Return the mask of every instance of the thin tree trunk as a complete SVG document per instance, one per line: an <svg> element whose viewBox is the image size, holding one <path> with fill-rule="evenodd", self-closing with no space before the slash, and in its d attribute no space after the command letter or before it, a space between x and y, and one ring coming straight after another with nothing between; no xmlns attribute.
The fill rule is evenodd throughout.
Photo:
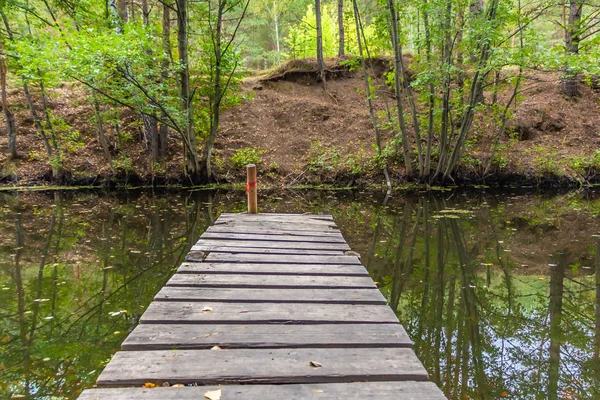
<svg viewBox="0 0 600 400"><path fill-rule="evenodd" d="M106 162L109 164L111 171L115 172L114 171L112 161L112 157L110 152L103 125L103 120L100 112L100 108L95 89L92 89L92 98L96 123L97 133L99 142L103 151Z"/></svg>
<svg viewBox="0 0 600 400"><path fill-rule="evenodd" d="M562 319L563 299L565 270L568 265L566 254L561 254L557 265L553 267L550 279L550 291L549 306L550 328L549 362L548 377L548 389L547 391L549 400L559 400L559 380L561 356L562 334Z"/></svg>
<svg viewBox="0 0 600 400"><path fill-rule="evenodd" d="M169 66L172 59L170 36L171 32L170 9L170 5L166 3L163 4L162 29L162 51L163 53L161 63L161 81L165 87L169 77ZM159 130L159 156L164 159L167 155L168 147L168 133L169 129L166 124L161 124ZM167 120L167 116L165 112L161 110L161 120Z"/></svg>
<svg viewBox="0 0 600 400"><path fill-rule="evenodd" d="M44 147L50 159L53 154L52 147L49 141L44 128L36 107L31 96L27 82L24 78L23 80L23 87L27 103L29 107L32 117L37 128L43 141Z"/></svg>
<svg viewBox="0 0 600 400"><path fill-rule="evenodd" d="M402 93L401 84L402 80L401 71L403 70L402 61L402 55L399 43L397 14L395 8L395 0L388 0L388 6L391 18L392 30L392 42L394 50L395 60L395 65L394 69L395 77L395 84L398 120L400 128L403 148L403 155L405 167L405 173L409 176L413 174L410 154L411 150L409 143L407 130L404 119L404 111L402 101Z"/></svg>
<svg viewBox="0 0 600 400"><path fill-rule="evenodd" d="M345 54L345 41L344 18L343 11L344 5L343 0L338 0L338 8L337 12L338 20L338 34L339 38L338 57L343 57Z"/></svg>
<svg viewBox="0 0 600 400"><path fill-rule="evenodd" d="M275 32L275 40L277 56L277 64L279 65L281 62L280 36L279 29L279 11L277 7L277 2L278 1L274 0L273 5L273 13Z"/></svg>
<svg viewBox="0 0 600 400"><path fill-rule="evenodd" d="M570 0L569 9L569 20L565 32L565 44L567 55L577 55L579 52L579 46L581 35L582 12L584 1L582 0ZM563 93L569 97L575 97L579 96L579 82L577 74L569 70L569 65L566 64L563 81Z"/></svg>
<svg viewBox="0 0 600 400"><path fill-rule="evenodd" d="M159 161L159 139L158 122L155 116L146 115L144 114L142 118L144 129L144 136L150 148L151 158L152 162L155 163ZM150 12L148 4L148 0L142 0L142 9L143 25L148 28ZM147 47L146 52L150 57L152 54L152 50ZM149 69L152 69L152 65L148 65Z"/></svg>
<svg viewBox="0 0 600 400"><path fill-rule="evenodd" d="M187 24L188 24L187 4L187 0L177 0L177 17L178 39L180 91L180 105L185 121L183 131L185 159L185 172L192 182L197 178L199 170L199 165L197 149L197 142L193 127L194 120L192 102L190 91Z"/></svg>
<svg viewBox="0 0 600 400"><path fill-rule="evenodd" d="M1 94L2 107L3 109L6 125L6 129L8 138L8 143L9 155L12 160L18 157L16 147L17 130L13 112L9 109L7 98L7 69L5 63L4 44L1 38L0 40L0 72Z"/></svg>
<svg viewBox="0 0 600 400"><path fill-rule="evenodd" d="M215 27L216 31L213 40L214 45L215 65L214 83L213 87L214 91L214 99L212 103L212 110L209 136L205 144L202 156L201 165L201 173L203 181L208 182L212 179L211 157L220 123L220 111L222 96L222 87L221 83L222 73L222 31L223 15L226 4L226 0L220 0L217 12L217 21Z"/></svg>
<svg viewBox="0 0 600 400"><path fill-rule="evenodd" d="M324 87L326 87L325 66L323 50L322 32L321 9L321 0L315 0L316 29L317 53L317 66L318 70L319 78L323 83Z"/></svg>
<svg viewBox="0 0 600 400"><path fill-rule="evenodd" d="M435 86L433 82L429 83L428 104L428 123L427 146L425 155L424 168L422 175L425 176L429 176L431 169L431 158L433 137L434 123L435 92ZM425 0L425 10L423 13L426 47L426 56L428 65L428 69L432 67L431 44L431 34L429 24L429 13L427 10L427 0Z"/></svg>
<svg viewBox="0 0 600 400"><path fill-rule="evenodd" d="M364 56L361 36L362 26L358 6L356 0L353 0L353 6L354 10L357 35L357 40L362 67L363 77L370 115L375 135L376 149L378 156L381 156L382 150L381 137L373 103L371 87L367 70L366 61ZM391 192L392 189L386 162L384 164L382 169L385 177L388 196Z"/></svg>
<svg viewBox="0 0 600 400"><path fill-rule="evenodd" d="M481 100L483 92L483 79L485 75L484 69L487 65L488 60L490 56L490 49L491 43L488 41L484 41L480 49L480 53L477 65L477 69L472 80L471 88L469 98L469 103L462 119L460 131L457 138L448 161L445 167L444 175L444 179L448 178L453 172L462 154L464 143L473 121L475 107ZM489 9L484 18L489 22L495 21L499 0L492 0L490 4Z"/></svg>
<svg viewBox="0 0 600 400"><path fill-rule="evenodd" d="M595 301L596 299L595 308L595 330L594 349L594 353L595 377L596 386L600 391L600 237L596 237L596 241L595 272Z"/></svg>

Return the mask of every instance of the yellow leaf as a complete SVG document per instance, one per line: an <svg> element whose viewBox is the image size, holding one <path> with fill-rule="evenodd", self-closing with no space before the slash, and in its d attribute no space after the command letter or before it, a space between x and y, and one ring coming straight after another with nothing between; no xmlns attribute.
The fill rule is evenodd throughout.
<svg viewBox="0 0 600 400"><path fill-rule="evenodd" d="M218 390L214 391L206 391L208 392L204 393L204 397L209 400L220 400L221 398L222 392L221 390Z"/></svg>
<svg viewBox="0 0 600 400"><path fill-rule="evenodd" d="M157 387L157 385L151 382L146 382L144 385L145 388L153 388Z"/></svg>

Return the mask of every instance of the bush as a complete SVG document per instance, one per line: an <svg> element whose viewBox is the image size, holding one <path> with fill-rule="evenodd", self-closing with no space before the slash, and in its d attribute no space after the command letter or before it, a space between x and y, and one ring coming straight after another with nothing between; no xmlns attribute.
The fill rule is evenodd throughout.
<svg viewBox="0 0 600 400"><path fill-rule="evenodd" d="M260 156L266 151L255 148L248 147L239 150L235 152L231 158L231 162L235 168L243 168L250 164L254 164L258 165L261 161Z"/></svg>

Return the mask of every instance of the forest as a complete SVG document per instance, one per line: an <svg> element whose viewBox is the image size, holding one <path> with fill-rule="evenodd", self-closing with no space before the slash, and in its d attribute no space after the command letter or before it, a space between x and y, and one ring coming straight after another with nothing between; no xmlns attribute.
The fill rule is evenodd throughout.
<svg viewBox="0 0 600 400"><path fill-rule="evenodd" d="M4 130L0 143L1 180L6 184L19 185L35 183L94 184L120 181L195 185L233 181L246 163L255 162L274 180L296 176L286 183L384 184L389 188L405 180L431 184L492 177L497 175L550 177L578 184L595 182L600 169L599 133L596 123L600 69L600 2L593 0L429 0L409 1L387 0L265 0L104 0L1 0L0 5L0 73ZM366 116L360 130L363 139L353 152L333 148L321 134L329 128L316 124L310 144L301 148L294 166L267 160L282 139L276 131L263 133L270 138L259 146L231 146L231 142L246 140L250 133L238 128L235 138L226 138L223 127L242 125L258 116L237 111L275 90L280 80L310 86L326 110L332 107L345 114L344 122L351 123L353 115L336 93L336 83L348 78ZM517 121L534 83L550 82L550 89L539 89L539 98L549 98L539 122ZM587 118L577 140L564 139L581 114ZM558 97L564 109L558 121L553 116L552 96ZM539 135L550 136L546 145L531 141L532 129ZM286 113L277 103L269 109L260 108L260 114ZM322 177L335 169L343 178ZM294 136L304 135L300 121ZM289 114L284 125L294 124Z"/></svg>

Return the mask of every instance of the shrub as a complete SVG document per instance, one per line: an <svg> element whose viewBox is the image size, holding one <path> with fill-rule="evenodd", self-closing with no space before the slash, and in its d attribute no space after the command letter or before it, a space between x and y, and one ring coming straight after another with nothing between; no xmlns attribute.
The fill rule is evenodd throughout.
<svg viewBox="0 0 600 400"><path fill-rule="evenodd" d="M234 167L239 168L243 168L250 164L254 164L258 165L261 161L260 156L266 151L255 148L249 147L247 148L242 148L235 152L231 158L231 161Z"/></svg>

